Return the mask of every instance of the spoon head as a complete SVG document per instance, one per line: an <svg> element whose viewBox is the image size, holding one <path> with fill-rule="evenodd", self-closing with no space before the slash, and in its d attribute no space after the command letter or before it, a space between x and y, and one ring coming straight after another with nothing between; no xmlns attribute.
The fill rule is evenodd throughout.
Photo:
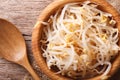
<svg viewBox="0 0 120 80"><path fill-rule="evenodd" d="M12 24L6 20L2 19L0 19L0 55L4 58L10 61L16 62L20 60L25 56L26 52L26 47L24 39L19 30Z"/></svg>

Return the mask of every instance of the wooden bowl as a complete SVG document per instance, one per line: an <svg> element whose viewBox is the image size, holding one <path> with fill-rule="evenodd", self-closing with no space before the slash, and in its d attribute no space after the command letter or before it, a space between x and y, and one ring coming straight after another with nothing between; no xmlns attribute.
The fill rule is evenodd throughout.
<svg viewBox="0 0 120 80"><path fill-rule="evenodd" d="M54 71L48 69L46 62L42 55L42 53L40 47L40 42L41 36L43 25L42 26L41 21L47 21L49 19L50 15L54 14L55 12L58 8L63 6L64 4L74 2L82 2L87 0L57 0L53 2L46 7L43 11L38 19L38 20L36 24L33 29L32 38L32 49L34 57L39 67L47 76L53 80L70 80L70 78L64 77L60 75L55 74L55 72L52 72ZM99 6L100 4L100 9L104 11L112 14L114 19L117 23L116 26L120 31L120 18L119 14L109 3L104 0L91 0L91 2L94 2L98 4ZM119 68L120 64L120 55L118 55L114 61L113 61L111 70L110 71L108 75L108 76L112 76L116 71ZM89 80L101 80L101 75L98 75L98 76L88 79ZM120 45L120 40L118 44Z"/></svg>

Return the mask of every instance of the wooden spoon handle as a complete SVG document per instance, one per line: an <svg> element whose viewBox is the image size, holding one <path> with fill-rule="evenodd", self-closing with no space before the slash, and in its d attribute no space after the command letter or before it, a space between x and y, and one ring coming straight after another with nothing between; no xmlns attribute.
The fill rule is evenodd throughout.
<svg viewBox="0 0 120 80"><path fill-rule="evenodd" d="M33 78L35 80L41 80L39 76L37 74L33 69L29 63L24 66L29 72Z"/></svg>
<svg viewBox="0 0 120 80"><path fill-rule="evenodd" d="M20 64L30 73L34 80L41 80L41 79L33 69L28 60L27 57L24 57L23 61L20 61Z"/></svg>

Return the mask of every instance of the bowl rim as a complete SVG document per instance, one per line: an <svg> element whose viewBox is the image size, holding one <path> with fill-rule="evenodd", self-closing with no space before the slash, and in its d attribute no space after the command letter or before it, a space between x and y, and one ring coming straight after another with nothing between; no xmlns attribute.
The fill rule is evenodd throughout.
<svg viewBox="0 0 120 80"><path fill-rule="evenodd" d="M42 72L48 76L50 78L54 80L69 80L67 79L71 80L70 79L59 75L55 74L53 71L49 70L43 57L40 49L40 37L42 30L42 26L43 26L41 22L41 21L45 21L49 19L49 16L53 14L57 9L58 8L67 3L76 2L83 2L87 0L56 0L54 1L47 6L42 12L39 17L33 29L32 36L32 49L33 55L37 64ZM120 16L119 14L114 7L107 2L108 1L103 0L97 1L99 0L89 0L92 2L98 3L96 4L103 6L100 8L106 11L106 12L111 13L113 17L116 21L117 23L116 25L119 31L120 31ZM113 75L116 72L120 65L120 54L118 54L117 58L115 60L112 65L112 67L108 75L108 77ZM99 80L101 77L101 75L98 75L98 76L88 79L89 80ZM120 45L120 40L118 44Z"/></svg>

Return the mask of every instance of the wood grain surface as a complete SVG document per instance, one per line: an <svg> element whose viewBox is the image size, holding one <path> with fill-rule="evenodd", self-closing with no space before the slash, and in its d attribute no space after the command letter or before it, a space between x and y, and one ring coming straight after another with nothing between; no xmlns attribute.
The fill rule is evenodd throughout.
<svg viewBox="0 0 120 80"><path fill-rule="evenodd" d="M49 3L53 1L54 0L0 0L0 18L3 18L8 20L14 24L15 25L16 25L19 30L20 30L24 37L26 41L27 49L28 53L28 57L31 63L31 64L33 67L42 78L42 80L49 80L39 69L34 60L34 58L32 54L31 45L31 36L32 30L36 21L37 21L37 18L41 12ZM32 80L32 79L29 73L22 67L18 65L7 61L1 57L0 60L0 80ZM119 12L120 14L120 0L106 0L115 7ZM120 80L120 68L118 71L110 80Z"/></svg>

